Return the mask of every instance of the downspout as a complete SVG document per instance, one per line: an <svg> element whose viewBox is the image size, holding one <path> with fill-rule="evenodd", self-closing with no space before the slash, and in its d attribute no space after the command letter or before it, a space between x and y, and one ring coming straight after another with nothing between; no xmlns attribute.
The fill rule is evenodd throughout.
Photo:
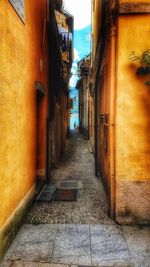
<svg viewBox="0 0 150 267"><path fill-rule="evenodd" d="M95 144L95 175L98 176L99 176L99 172L98 157L98 146L99 142L98 141L99 137L98 130L99 126L98 122L99 116L99 108L98 110L99 104L99 93L101 81L100 80L100 73L103 56L105 45L105 18L107 14L105 14L105 7L106 3L105 0L103 0L102 3L102 8L101 17L102 15L101 21L101 25L100 29L99 38L98 37L99 42L97 50L98 64L97 62L98 66L96 72L95 92L95 112L94 116L95 122L94 128Z"/></svg>
<svg viewBox="0 0 150 267"><path fill-rule="evenodd" d="M51 94L53 86L52 75L51 71L50 64L52 64L52 59L53 43L52 32L53 34L53 18L54 14L53 7L53 3L49 0L47 0L47 27L48 45L48 97L48 108L46 126L46 135L47 133L46 141L47 145L46 143L46 183L49 184L50 182L50 173L51 165L50 167L51 159L51 148L50 141L51 143L50 136L51 132L50 131L51 113L51 110L52 94Z"/></svg>
<svg viewBox="0 0 150 267"><path fill-rule="evenodd" d="M98 176L98 123L97 119L98 113L97 115L98 111L98 100L97 102L98 94L98 87L96 83L95 94L94 96L95 100L95 109L94 113L95 111L94 115L95 123L94 127L94 131L95 147L95 175Z"/></svg>
<svg viewBox="0 0 150 267"><path fill-rule="evenodd" d="M111 65L110 70L111 68L110 87L110 186L110 212L111 218L115 219L115 215L116 195L116 167L115 169L116 163L115 153L116 143L116 127L115 129L116 121L116 109L117 101L116 103L117 91L117 82L116 77L117 73L117 63L116 65L117 59L117 6L115 6L113 10L114 11L113 15L111 31L111 42L110 40L111 46Z"/></svg>
<svg viewBox="0 0 150 267"><path fill-rule="evenodd" d="M47 106L48 110L47 110L46 127L46 183L49 184L49 119L50 109L49 107L50 105L49 101L50 83L49 67L50 65L50 54L49 35L51 32L49 28L50 26L50 17L51 19L50 12L50 2L51 1L47 0L47 8L46 12L47 14L46 27L48 39L48 95L47 93L48 101L47 99L48 103Z"/></svg>

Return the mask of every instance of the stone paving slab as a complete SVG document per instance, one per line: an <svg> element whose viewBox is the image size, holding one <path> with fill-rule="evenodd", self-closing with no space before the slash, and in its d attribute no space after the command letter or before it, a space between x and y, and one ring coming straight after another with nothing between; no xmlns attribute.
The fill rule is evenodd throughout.
<svg viewBox="0 0 150 267"><path fill-rule="evenodd" d="M89 235L89 225L73 224L60 224L58 225L57 226L57 233L59 236L62 235L68 235L70 238L70 235L76 235L80 234L81 236L84 235Z"/></svg>
<svg viewBox="0 0 150 267"><path fill-rule="evenodd" d="M2 265L0 264L1 267L71 267L73 266L58 264L46 263L42 262L44 263L33 262L19 260L15 261L3 262ZM72 267L76 267L78 266L74 266Z"/></svg>
<svg viewBox="0 0 150 267"><path fill-rule="evenodd" d="M150 267L150 227L133 227L129 226L107 225L102 224L100 225L61 224L45 224L37 225L25 224L21 229L18 234L7 253L3 261L0 266L3 267L18 266L16 267L25 266L29 266L33 267L40 266L50 266L47 264L52 264L50 267L61 264L64 265L70 265L75 264L75 265L98 266L121 266Z"/></svg>
<svg viewBox="0 0 150 267"><path fill-rule="evenodd" d="M78 264L81 263L90 265L92 264L91 259L90 235L89 226L87 225L59 225L56 239L55 243L55 247L52 259L51 261L54 263L74 264Z"/></svg>
<svg viewBox="0 0 150 267"><path fill-rule="evenodd" d="M135 252L139 252L148 253L150 256L150 227L146 226L126 226L122 226L125 237L127 241L128 246L131 252L133 251Z"/></svg>
<svg viewBox="0 0 150 267"><path fill-rule="evenodd" d="M55 225L47 224L37 225L25 224L19 232L3 261L1 267L20 266L46 267L50 264L50 267L58 265L69 265L104 266L121 266L150 267L150 237L149 235L150 227L145 227L143 228L127 226L124 227L116 225L93 225L67 224L63 225L59 224Z"/></svg>
<svg viewBox="0 0 150 267"><path fill-rule="evenodd" d="M96 225L90 227L91 235L91 245L92 261L93 265L103 264L105 265L106 263L111 264L110 266L119 262L128 261L130 262L131 257L123 233L122 229L120 226L110 225Z"/></svg>
<svg viewBox="0 0 150 267"><path fill-rule="evenodd" d="M150 227L146 226L135 226L122 226L123 230L126 241L130 252L134 263L135 263L137 267L150 267Z"/></svg>
<svg viewBox="0 0 150 267"><path fill-rule="evenodd" d="M16 260L37 261L43 261L50 262L54 247L55 240L57 231L57 226L55 225L37 225L39 226L31 225L24 225L19 232L12 245L8 251L4 259L7 260Z"/></svg>

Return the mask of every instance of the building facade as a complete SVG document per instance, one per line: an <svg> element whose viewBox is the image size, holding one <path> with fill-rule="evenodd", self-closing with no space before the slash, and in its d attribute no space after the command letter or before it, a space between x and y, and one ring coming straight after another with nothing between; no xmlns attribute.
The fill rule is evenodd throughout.
<svg viewBox="0 0 150 267"><path fill-rule="evenodd" d="M79 80L77 83L76 88L80 89L79 90L79 130L84 133L88 138L89 136L89 78L90 60L90 55L87 56L78 62L78 70Z"/></svg>
<svg viewBox="0 0 150 267"><path fill-rule="evenodd" d="M150 215L149 211L150 199L150 171L150 153L149 146L150 142L149 127L150 123L149 110L150 103L149 96L149 89L144 83L145 77L136 75L136 71L139 66L138 62L133 62L129 60L130 56L133 50L137 54L142 54L142 52L149 49L148 33L150 29L150 6L149 2L133 1L101 1L95 0L93 3L93 62L90 74L91 90L93 97L93 104L90 108L90 112L94 114L94 127L90 131L94 131L94 140L95 170L97 175L102 177L106 190L109 202L110 214L119 224L133 224L137 223L146 224L150 223Z"/></svg>
<svg viewBox="0 0 150 267"><path fill-rule="evenodd" d="M53 69L50 74L50 84L52 81L51 99L53 100L51 104L50 119L49 121L50 133L51 138L49 142L52 150L51 157L51 161L52 167L57 167L59 159L63 152L66 144L66 138L69 126L70 112L68 107L69 95L69 82L72 64L73 58L73 17L68 13L57 6L57 3L62 1L54 1L54 11L52 8L52 13L50 17L55 19L49 26L50 36L53 36L50 40L51 48L50 57L49 61L52 62Z"/></svg>
<svg viewBox="0 0 150 267"><path fill-rule="evenodd" d="M61 45L55 11L55 2L43 0L32 1L22 0L18 1L8 0L1 0L0 17L1 17L0 30L0 74L1 88L0 93L1 97L0 104L1 108L0 123L1 130L0 135L1 142L0 147L0 172L1 176L0 185L0 201L1 205L0 228L0 257L1 257L13 238L28 208L35 196L37 179L49 182L51 173L51 169L60 156L62 151L62 142L64 148L65 144L67 122L67 113L68 85L64 76L64 72L65 66L62 58ZM69 77L72 59L72 52L69 52L69 60L70 66L67 70L66 76Z"/></svg>

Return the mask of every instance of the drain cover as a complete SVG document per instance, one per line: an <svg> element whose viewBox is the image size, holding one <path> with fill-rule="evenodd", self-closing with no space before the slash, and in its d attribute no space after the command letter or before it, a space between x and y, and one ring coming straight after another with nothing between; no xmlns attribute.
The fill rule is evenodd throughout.
<svg viewBox="0 0 150 267"><path fill-rule="evenodd" d="M69 189L71 190L65 189L57 189L56 193L53 199L53 200L58 201L76 201L77 197L77 189Z"/></svg>
<svg viewBox="0 0 150 267"><path fill-rule="evenodd" d="M40 192L42 193L38 196L37 201L43 201L48 202L52 200L53 194L51 194L48 192Z"/></svg>
<svg viewBox="0 0 150 267"><path fill-rule="evenodd" d="M55 192L57 188L56 185L52 184L45 184L42 190L42 191L47 192Z"/></svg>
<svg viewBox="0 0 150 267"><path fill-rule="evenodd" d="M57 189L55 185L44 185L43 189L42 190L38 196L36 200L37 201L50 202L52 200L53 196L56 191L56 189Z"/></svg>

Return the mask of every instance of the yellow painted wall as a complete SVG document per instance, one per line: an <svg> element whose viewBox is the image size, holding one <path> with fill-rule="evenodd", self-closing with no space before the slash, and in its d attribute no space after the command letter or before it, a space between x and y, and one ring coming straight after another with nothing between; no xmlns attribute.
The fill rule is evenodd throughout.
<svg viewBox="0 0 150 267"><path fill-rule="evenodd" d="M92 49L91 62L91 66L93 69L94 70L93 73L91 73L89 78L91 82L93 82L95 73L94 74L95 70L94 69L96 65L95 64L94 60L95 60L97 50L99 34L101 23L101 11L102 1L100 0L92 0L92 8L91 12L92 16ZM90 143L93 153L94 151L94 122L95 118L94 106L94 96L89 96L89 125L90 139Z"/></svg>
<svg viewBox="0 0 150 267"><path fill-rule="evenodd" d="M43 55L42 40L44 15L46 4L46 0L31 1L25 0L25 15L26 19L24 25L12 7L8 0L1 0L0 5L0 178L0 203L1 207L0 218L0 227L4 224L6 220L23 198L35 182L36 162L36 101L35 81L42 79L39 62L42 57L44 69L45 68ZM46 78L43 78L43 82L46 87Z"/></svg>
<svg viewBox="0 0 150 267"><path fill-rule="evenodd" d="M119 16L118 27L118 51L117 55L118 59L117 64L117 71L116 75L117 79L117 88L116 125L116 165L115 167L116 171L115 204L116 218L117 222L125 224L132 224L136 223L143 224L149 224L150 220L149 205L150 207L150 124L150 90L144 83L149 77L143 77L136 75L136 70L139 65L137 62L129 62L129 56L133 50L137 55L141 55L143 51L150 48L149 40L150 32L150 15L137 15Z"/></svg>
<svg viewBox="0 0 150 267"><path fill-rule="evenodd" d="M116 131L116 164L117 162L116 171L117 179L134 180L143 180L150 179L150 89L143 84L149 77L140 77L135 74L138 63L130 62L128 58L133 50L138 56L145 50L150 48L149 38L150 36L150 15L135 15L133 16L123 16L119 18L118 55L117 84L117 104Z"/></svg>
<svg viewBox="0 0 150 267"><path fill-rule="evenodd" d="M112 28L109 34L109 41L107 44L107 56L105 61L106 67L104 74L105 80L100 93L100 108L99 113L110 113L110 118L111 126L115 126L115 129L111 128L108 137L108 154L104 154L99 152L100 166L102 175L108 187L110 186L110 206L112 215L120 223L125 224L144 223L146 224L150 222L150 215L149 211L150 201L150 133L150 88L145 85L144 81L150 80L150 76L140 77L136 75L136 70L140 63L128 61L130 55L134 50L137 55L141 55L143 51L150 48L149 38L150 34L150 15L146 14L132 14L130 15L118 15L118 25L111 25ZM95 57L98 37L98 31L100 24L100 19L101 1L95 0L95 8L93 11L93 32L94 52L93 57ZM125 0L118 1L122 3L128 2ZM131 0L133 3L142 1ZM104 101L106 107L102 110ZM149 3L149 0L146 0L145 3ZM110 157L110 162L108 157Z"/></svg>
<svg viewBox="0 0 150 267"><path fill-rule="evenodd" d="M93 58L96 54L96 51L98 43L99 32L101 24L101 7L102 1L98 0L93 0L92 7L92 22L93 20L92 24L93 38Z"/></svg>

